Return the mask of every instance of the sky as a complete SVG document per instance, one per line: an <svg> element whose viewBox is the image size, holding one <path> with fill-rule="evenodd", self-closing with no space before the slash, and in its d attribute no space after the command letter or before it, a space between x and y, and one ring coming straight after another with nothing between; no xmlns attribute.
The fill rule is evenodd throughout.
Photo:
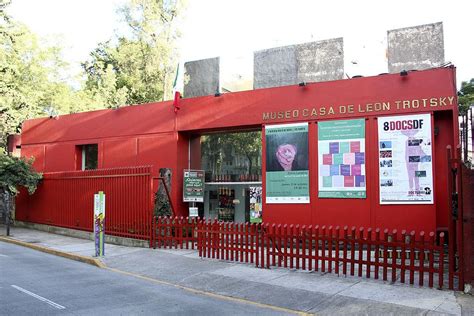
<svg viewBox="0 0 474 316"><path fill-rule="evenodd" d="M181 37L178 45L181 62L221 56L221 72L226 73L224 80L252 77L253 52L268 48L341 37L344 37L345 73L349 76L360 75L369 76L387 72L386 50L387 46L387 30L438 22L443 22L445 53L445 61L451 61L457 68L457 85L474 77L474 43L472 32L472 13L474 9L474 0L400 0L394 1L344 0L321 1L297 0L290 1L270 0L187 0L187 8L182 18ZM71 73L79 73L81 62L87 60L90 52L101 42L113 38L120 30L120 19L115 9L126 0L40 0L14 0L8 12L16 19L26 24L34 32L43 37L60 38L65 49L64 58L71 63Z"/></svg>

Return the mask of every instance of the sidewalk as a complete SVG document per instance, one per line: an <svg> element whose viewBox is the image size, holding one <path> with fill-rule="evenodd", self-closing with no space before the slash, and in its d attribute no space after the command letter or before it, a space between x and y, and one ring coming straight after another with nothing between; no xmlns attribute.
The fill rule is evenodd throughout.
<svg viewBox="0 0 474 316"><path fill-rule="evenodd" d="M199 258L196 250L172 250L137 248L105 244L105 256L99 260L92 257L94 253L94 245L92 241L48 233L30 229L13 227L11 233L11 239L44 249L63 256L101 266L176 286L190 290L198 290L200 294L219 295L310 313L324 314L355 314L374 315L385 314L474 315L474 297L446 290L439 290L386 282L355 277L340 277L336 275L292 270L280 268L272 269L258 269L251 265ZM0 227L0 236L4 236L5 230ZM5 241L5 237L0 237L0 241Z"/></svg>

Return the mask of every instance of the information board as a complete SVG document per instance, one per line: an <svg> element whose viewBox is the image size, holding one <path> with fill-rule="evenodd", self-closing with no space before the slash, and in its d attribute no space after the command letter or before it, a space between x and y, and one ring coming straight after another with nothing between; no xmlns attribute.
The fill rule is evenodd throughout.
<svg viewBox="0 0 474 316"><path fill-rule="evenodd" d="M204 176L205 172L202 170L184 170L183 185L183 202L204 202Z"/></svg>
<svg viewBox="0 0 474 316"><path fill-rule="evenodd" d="M318 146L319 166L318 197L323 198L366 198L365 152L365 119L356 119L354 120L339 120L323 122L318 122Z"/></svg>
<svg viewBox="0 0 474 316"><path fill-rule="evenodd" d="M429 114L420 114L418 115L413 115L382 117L378 118L378 138L379 172L380 204L433 204L432 150L432 140L431 117Z"/></svg>
<svg viewBox="0 0 474 316"><path fill-rule="evenodd" d="M270 125L265 127L266 149L266 203L310 203L309 190L308 149L308 123L296 123L294 124Z"/></svg>

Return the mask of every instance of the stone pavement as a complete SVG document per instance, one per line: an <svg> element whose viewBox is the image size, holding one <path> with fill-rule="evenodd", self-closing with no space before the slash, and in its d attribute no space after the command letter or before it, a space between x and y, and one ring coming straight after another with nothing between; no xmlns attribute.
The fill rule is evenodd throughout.
<svg viewBox="0 0 474 316"><path fill-rule="evenodd" d="M418 314L429 315L474 315L474 297L453 291L424 288L402 284L392 284L383 281L354 277L346 277L329 274L279 268L265 269L258 269L249 264L233 263L217 260L200 258L195 250L171 250L128 247L106 244L104 257L99 260L108 268L122 273L126 273L191 290L197 290L199 294L219 295L274 306L291 310L324 315L345 314L380 315ZM48 233L31 229L13 227L11 239L23 243L56 252L70 258L86 262L83 258L99 261L92 257L94 253L93 241ZM5 230L0 226L0 236ZM5 241L5 237L0 237L0 241Z"/></svg>

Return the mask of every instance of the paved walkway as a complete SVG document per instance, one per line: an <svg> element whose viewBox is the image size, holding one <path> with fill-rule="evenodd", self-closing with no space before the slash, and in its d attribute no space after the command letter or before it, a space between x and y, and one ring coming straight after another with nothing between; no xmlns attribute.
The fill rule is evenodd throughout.
<svg viewBox="0 0 474 316"><path fill-rule="evenodd" d="M472 296L445 290L439 290L386 282L355 277L340 277L336 275L292 270L280 268L258 269L251 265L200 258L195 250L172 250L136 248L105 244L105 256L99 260L92 257L94 253L94 245L92 241L48 233L27 228L12 228L10 242L17 241L26 245L78 260L90 263L122 273L131 274L156 282L169 284L205 295L217 295L223 298L227 297L244 300L291 310L324 315L347 314L379 315L384 314L474 315L474 300ZM4 233L4 229L0 228L0 235ZM0 241L5 241L5 237L0 237Z"/></svg>

